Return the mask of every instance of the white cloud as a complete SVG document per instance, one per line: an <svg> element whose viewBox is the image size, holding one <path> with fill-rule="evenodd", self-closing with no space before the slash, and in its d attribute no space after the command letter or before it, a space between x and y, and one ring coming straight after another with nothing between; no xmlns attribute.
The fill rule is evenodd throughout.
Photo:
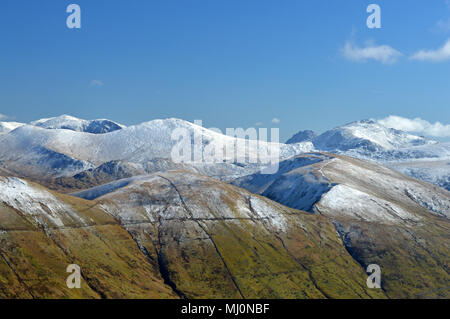
<svg viewBox="0 0 450 319"><path fill-rule="evenodd" d="M392 115L378 121L381 124L388 127L408 132L418 133L423 135L437 137L450 137L450 124L443 124L439 122L431 123L425 120L418 118L410 119L398 116Z"/></svg>
<svg viewBox="0 0 450 319"><path fill-rule="evenodd" d="M343 56L349 60L354 61L362 62L366 61L371 60L377 61L386 64L390 64L396 62L397 60L403 54L398 51L390 46L386 45L379 45L369 44L364 47L359 47L355 45L348 41L345 45L342 51Z"/></svg>
<svg viewBox="0 0 450 319"><path fill-rule="evenodd" d="M104 83L102 81L98 80L91 80L90 85L92 87L99 87L104 85Z"/></svg>
<svg viewBox="0 0 450 319"><path fill-rule="evenodd" d="M450 38L442 47L436 50L421 50L414 54L410 59L424 61L441 62L443 61L450 60Z"/></svg>
<svg viewBox="0 0 450 319"><path fill-rule="evenodd" d="M261 122L257 122L253 125L257 126L261 126L264 124Z"/></svg>
<svg viewBox="0 0 450 319"><path fill-rule="evenodd" d="M9 119L9 116L2 114L0 114L0 120L5 120Z"/></svg>
<svg viewBox="0 0 450 319"><path fill-rule="evenodd" d="M275 124L279 124L280 122L280 120L279 119L275 117L276 118L273 118L271 122Z"/></svg>

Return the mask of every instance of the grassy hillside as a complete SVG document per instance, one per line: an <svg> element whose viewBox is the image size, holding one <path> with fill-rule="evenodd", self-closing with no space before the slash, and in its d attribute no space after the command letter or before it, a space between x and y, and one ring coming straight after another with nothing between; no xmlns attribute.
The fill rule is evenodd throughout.
<svg viewBox="0 0 450 319"><path fill-rule="evenodd" d="M330 210L330 206L318 202L316 215L289 208L267 198L205 176L185 171L172 171L131 179L126 183L113 183L97 190L103 196L91 201L57 193L36 184L13 178L0 178L0 298L387 298L407 298L448 297L449 235L448 219L437 214L432 214L412 202L398 203L419 219L391 223L360 220L353 215ZM365 268L373 262L382 267L382 289L367 289ZM76 263L82 268L82 289L68 289L66 285L66 266ZM330 164L321 171L326 177L339 170ZM347 173L347 183L360 183ZM374 187L372 191L380 196L380 188Z"/></svg>
<svg viewBox="0 0 450 319"><path fill-rule="evenodd" d="M63 226L37 224L34 216L16 209L0 201L0 298L173 298L177 296L164 283L158 271L140 251L130 235L109 215L95 206L95 204L76 198L53 193L57 200L63 202L85 222L81 223L71 223L67 212L61 212L62 216L67 218ZM78 264L81 268L83 277L81 289L68 289L66 285L66 269L69 264ZM39 205L46 211L45 202L37 201L31 205ZM40 188L40 186L29 184L30 188Z"/></svg>
<svg viewBox="0 0 450 319"><path fill-rule="evenodd" d="M194 298L384 298L383 292L367 289L365 282L367 277L363 269L347 252L334 227L326 218L291 209L238 188L204 176L179 171L155 175L103 196L97 200L106 210L116 217L135 239L145 253L162 267L166 278L181 296Z"/></svg>

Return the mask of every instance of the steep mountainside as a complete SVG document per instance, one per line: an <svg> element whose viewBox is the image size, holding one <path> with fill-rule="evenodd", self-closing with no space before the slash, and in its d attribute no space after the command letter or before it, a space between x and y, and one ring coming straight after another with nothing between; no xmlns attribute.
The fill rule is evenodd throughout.
<svg viewBox="0 0 450 319"><path fill-rule="evenodd" d="M40 183L52 189L67 193L94 187L114 181L135 176L144 175L155 172L171 170L175 169L196 170L188 165L176 164L169 160L163 159L155 159L148 162L141 164L122 161L115 161L107 162L97 167L78 173L71 177L60 177L55 179L41 180Z"/></svg>
<svg viewBox="0 0 450 319"><path fill-rule="evenodd" d="M330 130L311 140L316 150L327 151L338 154L342 154L357 158L375 161L388 166L413 177L436 184L449 190L450 169L447 164L450 160L450 143L439 143L424 138L386 127L379 123L373 120L365 120L352 123ZM304 131L301 131L289 140L288 143L295 143L297 139L303 140Z"/></svg>
<svg viewBox="0 0 450 319"><path fill-rule="evenodd" d="M59 129L48 130L29 125L21 127L5 135L0 137L0 159L8 169L21 173L25 176L56 177L71 176L111 161L123 161L143 164L155 159L171 159L173 150L176 145L180 145L178 140L171 139L173 132L177 130L184 130L189 136L198 138L200 150L215 157L214 149L217 145L218 153L226 148L228 152L224 158L205 165L203 159L194 158L193 165L205 166L205 172L211 175L220 175L222 171L230 172L223 164L235 166L236 171L240 171L239 167L247 166L259 169L257 163L247 165L249 156L256 155L256 159L259 163L264 162L268 163L272 158L279 158L270 152L271 146L278 147L281 158L286 158L305 151L310 151L312 147L311 143L295 144L291 145L262 142L258 144L221 134L182 120L174 119L166 120L157 120L126 128L106 134L92 134ZM190 138L182 144L191 147ZM237 159L235 154L241 154Z"/></svg>
<svg viewBox="0 0 450 319"><path fill-rule="evenodd" d="M449 176L450 144L438 143L384 127L373 121L355 122L315 137L309 132L302 132L294 138L302 143L287 144L255 143L224 135L178 119L157 120L108 132L86 132L88 125L82 120L64 116L17 127L0 135L0 297L55 298L103 297L112 298L382 298L400 298L449 297L450 233L450 193L444 189L402 174L373 161L377 161L418 178L446 187ZM174 163L171 153L180 140L172 139L172 133L181 131L188 133L183 146L192 147L191 138L200 139L200 150L206 153L230 148L232 152L218 162L205 162L198 158L192 163ZM83 268L83 290L68 290L65 284L67 266L74 262ZM382 290L367 289L365 268L370 264L378 264L382 271ZM280 147L279 171L273 174L262 174L262 161L271 158L270 146ZM257 163L248 163L249 156L262 155ZM313 143L334 153L314 151ZM191 155L200 155L191 149Z"/></svg>
<svg viewBox="0 0 450 319"><path fill-rule="evenodd" d="M168 159L157 158L143 163L134 163L123 161L115 161L107 162L97 167L83 171L70 177L62 177L45 179L39 178L38 180L40 184L63 193L70 193L85 189L90 188L114 181L135 176L145 175L156 172L163 172L171 170L183 170L203 174L227 182L246 175L259 171L259 166L243 166L227 163L210 164L206 163L188 165L181 163L175 163Z"/></svg>
<svg viewBox="0 0 450 319"><path fill-rule="evenodd" d="M313 213L326 216L334 222L348 250L354 258L364 265L375 263L381 266L384 276L384 288L389 296L406 297L413 298L422 293L438 297L449 296L448 283L450 279L449 271L450 255L450 193L438 187L411 178L377 164L365 162L345 156L319 153L296 156L281 163L279 174L270 176L258 174L238 179L235 184L291 207L305 209Z"/></svg>
<svg viewBox="0 0 450 319"><path fill-rule="evenodd" d="M403 148L429 144L436 143L421 137L409 134L405 132L386 127L373 120L364 120L355 122L342 126L336 128L326 132L313 139L313 142L316 148L325 151L346 151L354 149L359 149L362 153L367 152L373 152Z"/></svg>
<svg viewBox="0 0 450 319"><path fill-rule="evenodd" d="M177 298L176 294L164 283L158 268L142 254L129 234L109 215L92 203L84 200L51 192L37 185L20 179L0 177L0 298ZM66 283L67 276L66 267L74 263L81 267L83 277L81 289L68 289Z"/></svg>
<svg viewBox="0 0 450 319"><path fill-rule="evenodd" d="M291 207L313 211L313 204L322 199L331 191L335 193L344 186L348 188L347 197L358 198L356 191L374 195L373 200L391 201L393 203L401 203L402 207L412 208L423 207L436 214L446 217L450 217L450 205L449 192L427 183L422 182L396 172L381 165L351 158L346 156L327 153L310 153L293 157L280 163L279 173L271 175L255 174L238 179L234 183L256 193L261 194ZM368 216L374 217L380 214L379 209L375 207L373 211L367 213ZM354 206L358 203L351 200L346 201L350 206ZM363 209L368 210L370 206L366 202ZM300 189L300 194L296 193Z"/></svg>
<svg viewBox="0 0 450 319"><path fill-rule="evenodd" d="M450 191L450 157L445 160L422 160L399 162L393 162L385 164L389 167L402 173L413 177L439 186L449 191Z"/></svg>
<svg viewBox="0 0 450 319"><path fill-rule="evenodd" d="M15 178L0 178L0 243L0 298L171 298L175 297L256 298L384 298L383 292L369 289L365 286L366 273L346 251L332 224L322 217L291 209L243 190L198 174L177 171L132 179L122 185L115 184L106 194L94 202L50 192L40 186ZM69 290L66 286L66 266L77 263L82 269L82 289Z"/></svg>
<svg viewBox="0 0 450 319"><path fill-rule="evenodd" d="M183 171L171 171L116 182L77 194L89 198L100 196L95 202L116 218L129 232L138 243L142 251L152 260L159 263L166 280L180 295L190 298L326 298L359 298L384 297L382 292L368 289L365 285L366 273L346 251L333 226L324 218L288 208L264 198L208 177Z"/></svg>

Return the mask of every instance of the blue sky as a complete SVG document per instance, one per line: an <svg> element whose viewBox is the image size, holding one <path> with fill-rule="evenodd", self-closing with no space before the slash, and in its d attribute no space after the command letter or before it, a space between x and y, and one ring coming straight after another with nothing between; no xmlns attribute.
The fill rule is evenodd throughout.
<svg viewBox="0 0 450 319"><path fill-rule="evenodd" d="M391 0L387 1L333 0L310 1L288 0L172 0L168 1L140 0L121 1L91 0L47 0L41 1L3 0L0 6L0 113L23 122L67 113L82 118L108 118L129 125L157 118L176 117L188 120L202 119L206 127L252 127L259 121L264 127L279 126L283 141L302 128L320 131L355 120L395 115L448 124L450 117L450 58L444 49L436 52L424 52L411 59L419 50L436 50L443 47L450 37L450 3L446 1ZM79 4L82 10L82 27L79 31L66 27L66 7L71 3ZM366 8L371 2L381 6L382 29L368 29ZM389 61L371 54L384 45ZM272 118L279 118L280 124L272 124Z"/></svg>

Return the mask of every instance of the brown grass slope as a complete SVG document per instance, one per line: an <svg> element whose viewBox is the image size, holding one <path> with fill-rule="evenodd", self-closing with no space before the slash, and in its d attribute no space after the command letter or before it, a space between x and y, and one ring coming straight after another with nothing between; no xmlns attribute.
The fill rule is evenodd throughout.
<svg viewBox="0 0 450 319"><path fill-rule="evenodd" d="M164 283L158 271L141 252L129 234L109 215L92 203L81 199L50 192L37 185L27 182L29 187L49 194L70 209L71 213L64 211L56 212L65 225L56 225L42 216L19 210L4 202L0 202L0 298L171 298L178 297ZM78 264L81 268L83 275L81 289L68 289L66 283L66 267L71 264ZM51 211L44 200L37 200L30 203L31 207L39 207L46 211ZM7 191L4 184L5 178L0 178L1 192ZM56 216L53 210L50 215Z"/></svg>
<svg viewBox="0 0 450 319"><path fill-rule="evenodd" d="M127 186L100 197L96 202L118 219L138 243L142 250L154 264L158 264L166 280L180 296L191 298L384 298L383 292L367 289L365 282L367 277L363 269L347 252L333 225L325 218L285 207L265 198L208 177L182 171L174 171L166 173L154 174L147 178L134 181Z"/></svg>
<svg viewBox="0 0 450 319"><path fill-rule="evenodd" d="M263 194L276 201L293 208L312 203L310 212L326 217L335 225L349 253L365 268L371 264L378 264L382 271L382 289L390 298L450 298L450 193L444 189L409 177L378 164L339 155L324 153L316 153L297 156L280 164L282 170L279 174L269 178L257 174L240 179L236 183L252 191Z"/></svg>

